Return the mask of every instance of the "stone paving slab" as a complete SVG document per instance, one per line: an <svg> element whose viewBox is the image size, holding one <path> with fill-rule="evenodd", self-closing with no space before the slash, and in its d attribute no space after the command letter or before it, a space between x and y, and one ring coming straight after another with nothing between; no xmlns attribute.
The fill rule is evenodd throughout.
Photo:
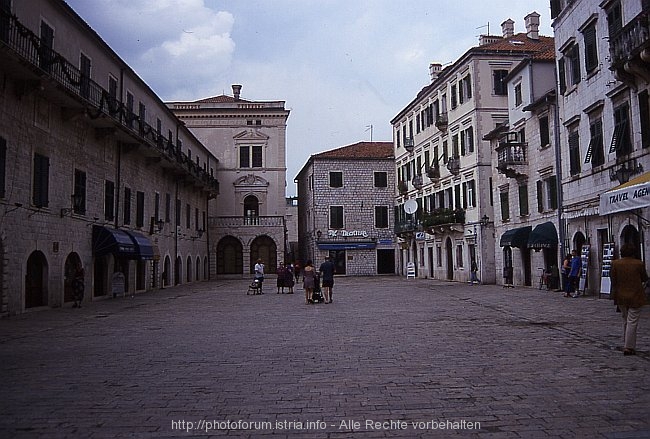
<svg viewBox="0 0 650 439"><path fill-rule="evenodd" d="M81 309L63 308L0 319L0 437L78 437L101 438L134 437L209 437L213 436L295 438L467 437L472 438L650 438L650 311L644 310L640 324L637 357L623 357L621 350L621 320L610 300L593 298L565 299L562 293L392 277L356 278L336 278L334 304L304 305L304 294L277 295L273 287L261 296L246 296L248 280L230 280L180 286L153 293L89 303Z"/></svg>

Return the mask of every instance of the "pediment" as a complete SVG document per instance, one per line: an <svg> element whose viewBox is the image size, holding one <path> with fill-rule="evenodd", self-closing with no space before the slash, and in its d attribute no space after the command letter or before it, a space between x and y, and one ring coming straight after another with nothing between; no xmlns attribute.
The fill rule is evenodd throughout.
<svg viewBox="0 0 650 439"><path fill-rule="evenodd" d="M269 186L269 182L265 179L259 176L252 174L247 174L247 175L240 177L233 182L234 187L249 187L247 188L254 187L265 188Z"/></svg>
<svg viewBox="0 0 650 439"><path fill-rule="evenodd" d="M257 130L252 129L248 129L240 132L234 135L233 140L241 142L241 141L256 142L267 142L270 137L262 133Z"/></svg>

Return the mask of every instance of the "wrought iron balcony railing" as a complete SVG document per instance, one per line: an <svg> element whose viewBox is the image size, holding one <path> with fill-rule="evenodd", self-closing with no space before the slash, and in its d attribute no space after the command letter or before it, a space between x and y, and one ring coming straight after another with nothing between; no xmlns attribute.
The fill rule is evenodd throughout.
<svg viewBox="0 0 650 439"><path fill-rule="evenodd" d="M440 208L424 214L421 221L422 225L425 229L430 229L435 226L451 225L456 224L465 224L465 209L458 209Z"/></svg>
<svg viewBox="0 0 650 439"><path fill-rule="evenodd" d="M209 226L214 227L230 228L239 227L266 227L271 228L280 227L284 228L284 217L280 216L222 216L220 217L213 217L209 218Z"/></svg>
<svg viewBox="0 0 650 439"><path fill-rule="evenodd" d="M649 23L650 7L645 6L643 11L634 18L616 33L609 36L609 46L611 61L611 69L617 69L622 68L626 62L638 56L645 49L650 48L650 28Z"/></svg>
<svg viewBox="0 0 650 439"><path fill-rule="evenodd" d="M158 154L178 163L183 172L193 177L200 186L204 186L215 193L219 193L219 185L216 179L189 159L181 150L179 145L174 145L173 140L165 138L130 109L71 63L62 55L43 44L40 38L20 22L16 16L0 7L0 46L6 46L24 61L51 79L82 102L88 109L87 113L91 119L98 119L101 115L109 116L113 121L138 139L142 143L156 150Z"/></svg>

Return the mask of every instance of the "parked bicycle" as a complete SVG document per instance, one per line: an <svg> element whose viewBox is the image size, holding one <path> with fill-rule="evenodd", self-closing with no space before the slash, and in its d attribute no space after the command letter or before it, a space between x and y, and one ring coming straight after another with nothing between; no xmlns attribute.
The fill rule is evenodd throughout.
<svg viewBox="0 0 650 439"><path fill-rule="evenodd" d="M539 267L540 272L539 285L539 290L543 289L550 290L551 272L542 267Z"/></svg>

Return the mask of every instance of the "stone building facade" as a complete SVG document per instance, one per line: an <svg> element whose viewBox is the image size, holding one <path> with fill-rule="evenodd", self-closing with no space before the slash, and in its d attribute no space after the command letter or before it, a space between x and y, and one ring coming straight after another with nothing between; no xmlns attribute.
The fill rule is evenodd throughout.
<svg viewBox="0 0 650 439"><path fill-rule="evenodd" d="M495 251L495 263L498 275L496 283L521 286L532 286L539 278L542 269L553 274L553 279L557 286L562 253L562 240L558 233L560 218L559 164L560 146L557 140L559 120L555 87L555 47L549 44L546 51L536 53L513 68L505 79L508 93L508 120L494 129L485 138L490 141L494 152L492 160L495 208L495 232L498 245ZM510 26L510 22L505 22L504 27Z"/></svg>
<svg viewBox="0 0 650 439"><path fill-rule="evenodd" d="M479 43L445 69L439 64L430 64L431 82L390 122L393 126L397 185L395 218L400 251L400 273L404 273L409 262L415 264L417 276L468 282L473 260L478 266L478 276L485 283L496 283L494 210L493 149L485 136L497 127L508 122L508 97L505 78L521 61L553 47L553 39L538 35L539 15L531 14L526 20L526 33L515 33L512 20L504 23L503 36L482 35Z"/></svg>
<svg viewBox="0 0 650 439"><path fill-rule="evenodd" d="M157 289L167 285L207 279L209 263L207 213L219 188L214 173L218 160L192 135L155 94L65 2L58 0L36 0L28 2L1 2L0 7L0 147L0 293L2 314L15 314L46 307L57 307L72 303L72 282L76 275L85 281L85 302L112 296L115 272L124 273L126 294Z"/></svg>
<svg viewBox="0 0 650 439"><path fill-rule="evenodd" d="M218 203L209 214L209 226L211 234L211 251L215 256L212 269L216 276L239 276L252 274L256 260L263 259L267 273L275 273L277 265L288 257L286 213L286 127L290 111L284 108L284 101L253 101L240 98L242 85L233 85L233 96L222 95L191 102L168 102L168 106L219 161L215 170L218 174L221 185Z"/></svg>
<svg viewBox="0 0 650 439"><path fill-rule="evenodd" d="M329 255L335 263L337 274L358 275L394 274L396 270L393 225L393 211L394 163L392 142L361 142L312 155L296 177L298 193L298 238L300 249L299 257L303 264L310 258L316 267Z"/></svg>
<svg viewBox="0 0 650 439"><path fill-rule="evenodd" d="M648 184L650 164L650 28L648 22L650 4L649 0L574 0L555 0L550 3L555 35L561 121L560 132L562 175L561 185L563 198L561 227L566 235L565 248L585 250L588 256L585 291L594 293L607 290L608 275L603 268L603 254L612 246L616 257L621 244L630 243L636 248L638 257L648 260L648 236L645 231L650 213L643 197L630 207L616 208L608 203L608 191L617 190L618 186L633 181L643 186Z"/></svg>

